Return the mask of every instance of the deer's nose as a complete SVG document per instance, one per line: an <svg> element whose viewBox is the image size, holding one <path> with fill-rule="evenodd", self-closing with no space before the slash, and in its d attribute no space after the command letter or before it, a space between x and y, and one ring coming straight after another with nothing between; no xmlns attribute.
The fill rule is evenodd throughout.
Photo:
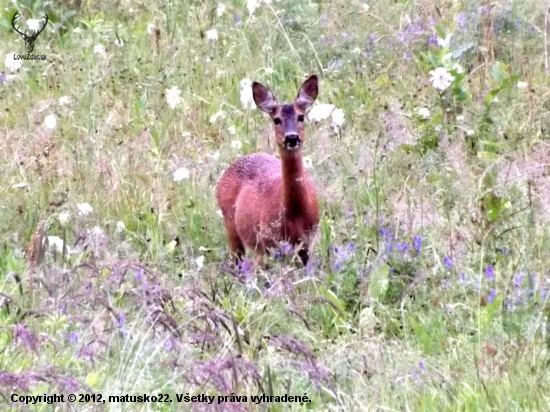
<svg viewBox="0 0 550 412"><path fill-rule="evenodd" d="M291 135L286 135L285 138L284 143L285 147L290 148L296 148L298 147L300 143L300 139L298 135L296 134L289 134Z"/></svg>

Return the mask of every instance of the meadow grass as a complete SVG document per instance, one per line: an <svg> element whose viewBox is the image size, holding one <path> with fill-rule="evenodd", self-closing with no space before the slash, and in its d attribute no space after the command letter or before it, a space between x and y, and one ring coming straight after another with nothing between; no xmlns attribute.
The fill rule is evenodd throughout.
<svg viewBox="0 0 550 412"><path fill-rule="evenodd" d="M541 411L550 409L548 368L550 211L549 10L541 1L294 1L61 1L0 1L1 56L5 56L0 97L0 402L15 410L53 410L44 401L29 407L11 397L50 394L100 394L106 402L58 403L59 410L282 410ZM319 193L322 216L309 264L305 269L284 245L270 257L268 269L254 268L248 260L233 268L214 194L219 175L239 156L258 151L277 153L269 120L246 101L243 78L267 84L281 101L291 101L303 79L315 72L321 79L319 102L343 110L344 122L335 116L308 122L303 154ZM25 44L10 26L15 9L28 19L48 14L51 21L36 41L34 54L46 54L47 61L11 62L9 55L24 54ZM108 395L169 395L171 403L114 403ZM176 395L247 396L247 401L203 403L177 402ZM307 394L308 402L253 403L250 396ZM444 68L442 79L434 79L438 67Z"/></svg>

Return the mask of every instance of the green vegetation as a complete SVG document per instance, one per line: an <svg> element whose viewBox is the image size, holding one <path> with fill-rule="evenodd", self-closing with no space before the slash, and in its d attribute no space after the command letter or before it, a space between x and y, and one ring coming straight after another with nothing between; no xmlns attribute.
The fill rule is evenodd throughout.
<svg viewBox="0 0 550 412"><path fill-rule="evenodd" d="M275 410L545 411L549 409L550 217L549 76L550 12L542 1L345 1L237 0L108 2L1 0L1 41L0 117L0 402L16 410L52 411L44 401L29 407L11 397L51 394L101 394L106 403L77 402L76 410ZM269 268L232 267L214 193L220 174L237 157L256 151L275 152L270 121L248 101L249 80L267 84L281 100L290 101L305 78L315 72L321 79L320 92L315 115L309 117L303 155L319 194L323 216L307 269L284 245L269 260ZM16 9L22 14L19 25L48 13L49 26L37 37L33 53L48 60L13 60L14 54L25 54L25 43L10 25ZM169 395L171 403L113 403L108 395ZM307 396L308 402L253 403L252 395ZM214 404L177 402L176 394L216 396ZM247 396L247 402L230 402L230 395ZM217 396L229 397L219 405Z"/></svg>

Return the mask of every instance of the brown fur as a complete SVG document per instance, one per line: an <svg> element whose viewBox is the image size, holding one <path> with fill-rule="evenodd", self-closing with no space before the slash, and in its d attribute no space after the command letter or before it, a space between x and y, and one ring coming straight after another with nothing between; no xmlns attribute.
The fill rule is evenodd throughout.
<svg viewBox="0 0 550 412"><path fill-rule="evenodd" d="M255 252L255 259L258 264L269 248L275 247L280 241L286 241L295 246L300 245L299 256L305 266L309 258L308 250L310 238L318 226L319 220L319 207L314 187L303 165L301 150L305 137L303 125L303 116L306 110L314 101L317 96L317 76L312 76L302 85L294 104L278 105L269 90L258 83L254 83L253 88L254 99L258 107L269 114L275 123L275 140L278 145L281 160L264 153L257 153L246 156L236 161L224 172L217 186L217 200L223 215L230 249L240 261L247 248Z"/></svg>

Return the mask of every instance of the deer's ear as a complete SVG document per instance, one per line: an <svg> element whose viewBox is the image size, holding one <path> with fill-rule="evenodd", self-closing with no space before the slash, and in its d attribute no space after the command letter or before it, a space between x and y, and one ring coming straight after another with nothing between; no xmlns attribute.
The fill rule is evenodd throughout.
<svg viewBox="0 0 550 412"><path fill-rule="evenodd" d="M254 101L258 108L263 111L270 114L274 111L277 105L275 98L272 93L268 88L257 82L254 82L252 86L253 91L253 95Z"/></svg>
<svg viewBox="0 0 550 412"><path fill-rule="evenodd" d="M295 100L295 104L299 106L304 111L314 103L317 97L318 93L318 79L316 75L312 75L304 82L300 88L297 96Z"/></svg>

